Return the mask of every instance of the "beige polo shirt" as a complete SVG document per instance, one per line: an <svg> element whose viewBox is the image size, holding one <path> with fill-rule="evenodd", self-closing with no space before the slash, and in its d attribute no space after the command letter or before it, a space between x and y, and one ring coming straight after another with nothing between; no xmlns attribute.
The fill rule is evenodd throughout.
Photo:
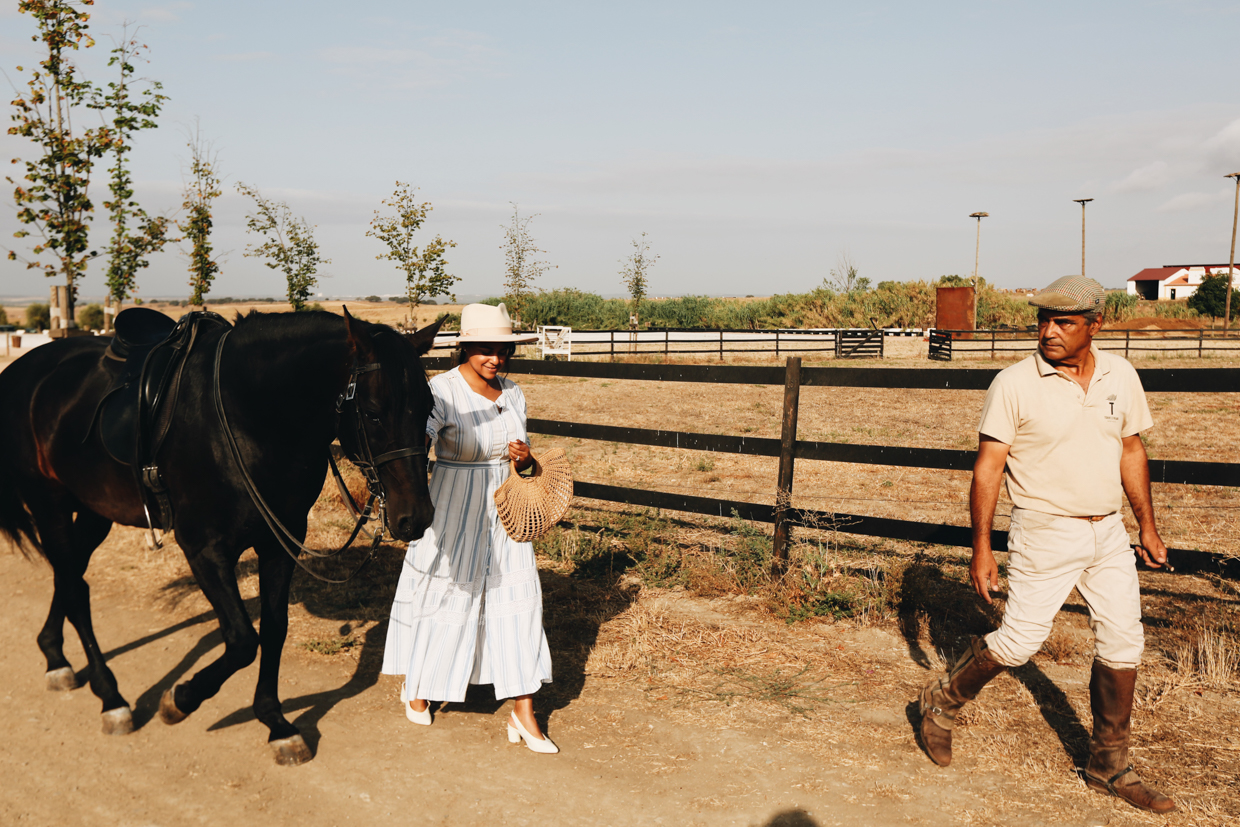
<svg viewBox="0 0 1240 827"><path fill-rule="evenodd" d="M1096 364L1087 394L1077 382L1046 362L1038 353L1000 372L988 390L978 431L1010 446L1005 470L1009 497L1015 506L1040 512L1068 516L1104 515L1120 510L1123 500L1120 470L1122 440L1154 425L1139 377L1129 361L1090 346Z"/></svg>

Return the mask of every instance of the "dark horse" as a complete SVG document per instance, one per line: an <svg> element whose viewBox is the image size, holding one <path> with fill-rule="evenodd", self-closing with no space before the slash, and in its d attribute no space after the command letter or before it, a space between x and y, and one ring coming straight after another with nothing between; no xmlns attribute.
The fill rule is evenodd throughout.
<svg viewBox="0 0 1240 827"><path fill-rule="evenodd" d="M261 655L253 712L268 729L278 762L295 765L313 757L298 730L283 716L278 693L280 659L287 632L290 582L296 563L265 521L273 516L304 543L308 513L321 491L334 438L353 461L380 458L375 486L385 498L388 529L400 541L419 539L431 522L424 434L433 399L419 358L433 345L434 326L406 338L390 328L353 319L346 311L344 318L328 313L250 314L229 325L204 326L185 363L174 416L158 457L175 517L175 536L199 585L216 612L226 648L222 656L164 694L159 715L167 723L177 723L217 693L226 679ZM0 533L43 554L54 569L54 592L48 617L36 640L47 660L49 689L74 689L77 677L63 653L64 621L72 623L88 656L90 689L101 699L105 734L132 732L132 713L103 657L92 628L89 589L84 577L90 557L115 523L147 527L146 509L132 470L105 452L95 414L119 367L103 355L110 340L98 336L57 340L21 357L0 374ZM251 547L258 553L262 633L256 633L239 592L234 569L242 552ZM251 497L216 410L217 391L245 468L271 513L265 518Z"/></svg>

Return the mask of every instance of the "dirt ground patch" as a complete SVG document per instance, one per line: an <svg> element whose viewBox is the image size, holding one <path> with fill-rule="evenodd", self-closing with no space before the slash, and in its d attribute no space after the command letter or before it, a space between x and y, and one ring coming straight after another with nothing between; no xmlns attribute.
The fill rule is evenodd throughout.
<svg viewBox="0 0 1240 827"><path fill-rule="evenodd" d="M697 554L735 542L735 524L690 515L650 514L579 500L560 530L563 545L604 544L590 568L548 554L539 559L556 681L537 695L536 710L563 754L543 757L505 743L502 707L483 689L424 729L405 723L397 698L400 681L378 674L389 607L403 550L391 545L354 582L334 587L296 576L281 684L286 714L303 730L317 757L302 768L277 768L249 709L257 668L246 668L187 722L167 728L154 717L160 693L216 658L223 649L213 617L176 547L150 552L136 529L114 529L89 571L96 629L140 726L131 737L100 736L97 701L88 689L46 693L35 639L51 595L48 567L0 548L5 623L0 628L0 666L9 679L0 700L10 730L0 749L0 823L231 824L240 819L312 824L886 825L1219 825L1240 819L1235 787L1240 770L1240 690L1233 670L1203 668L1213 656L1202 631L1236 629L1240 596L1232 580L1142 572L1148 647L1134 714L1134 754L1147 780L1177 798L1183 812L1157 820L1085 789L1077 775L1090 722L1087 689L1091 644L1085 607L1074 593L1042 652L1028 666L996 681L962 717L953 767L938 769L919 751L913 733L916 691L996 619L967 590L964 551L850 537L845 531L797 532L799 543L820 543L823 565L873 581L876 599L857 617L786 623L758 596L725 593L710 598L640 580L635 564L642 526L657 520L660 542ZM535 418L778 437L780 388L519 377ZM804 388L800 438L971 449L981 393ZM538 437L535 445L567 447L579 479L772 502L774 460ZM798 464L794 505L965 525L968 474L806 461ZM1225 461L1240 449L1240 408L1234 394L1153 394L1152 457ZM1155 498L1168 544L1219 550L1240 548L1234 489L1155 485ZM311 518L310 544L325 548L347 531L340 506L327 486ZM238 566L242 594L256 617L257 574L250 554ZM71 632L67 652L78 668L85 662Z"/></svg>
<svg viewBox="0 0 1240 827"><path fill-rule="evenodd" d="M0 554L6 622L0 629L0 666L9 679L2 701L9 729L0 753L6 783L0 809L2 823L226 824L260 818L282 824L455 824L932 825L1220 824L1234 817L1237 744L1232 723L1240 707L1234 688L1222 692L1177 679L1174 669L1158 662L1140 682L1135 747L1146 777L1178 798L1184 813L1156 821L1087 790L1075 775L1087 726L1088 633L1079 600L1070 602L1059 620L1056 650L990 687L957 729L957 761L948 769L935 768L915 745L913 697L960 647L955 627L886 621L782 623L743 597L696 598L681 590L641 589L623 578L610 587L568 576L546 559L541 565L556 681L537 696L538 714L564 753L548 758L505 743L502 708L482 687L464 705L448 705L429 729L406 724L397 701L399 680L379 675L386 612L402 550L390 546L359 583L327 587L298 575L282 680L285 711L307 736L317 758L301 768L277 768L263 744L265 732L248 710L257 668L243 670L184 724L168 728L154 718L158 696L222 652L216 624L175 548L148 552L137 530L117 528L95 557L91 578L97 630L140 726L131 737L99 735L98 703L86 688L67 693L46 693L34 638L51 596L49 571L12 553ZM1234 609L1237 600L1198 578L1145 575L1145 594L1181 601L1216 600ZM243 594L256 615L253 559L239 566ZM935 571L963 565L944 556L928 562ZM80 667L84 659L70 634L69 658ZM575 517L588 526L591 508L585 504ZM319 522L314 539L336 533Z"/></svg>

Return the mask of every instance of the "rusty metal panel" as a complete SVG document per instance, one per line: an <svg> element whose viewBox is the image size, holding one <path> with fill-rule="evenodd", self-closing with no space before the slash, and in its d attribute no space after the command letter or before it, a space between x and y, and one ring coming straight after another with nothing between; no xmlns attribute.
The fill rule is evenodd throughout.
<svg viewBox="0 0 1240 827"><path fill-rule="evenodd" d="M936 313L935 328L942 330L975 330L974 311L974 289L971 285L962 287L938 287L936 297ZM956 338L972 338L972 334L957 334Z"/></svg>

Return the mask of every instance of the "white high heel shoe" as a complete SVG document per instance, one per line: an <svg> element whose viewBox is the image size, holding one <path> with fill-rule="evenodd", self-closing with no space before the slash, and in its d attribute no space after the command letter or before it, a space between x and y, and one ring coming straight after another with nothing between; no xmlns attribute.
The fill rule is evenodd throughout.
<svg viewBox="0 0 1240 827"><path fill-rule="evenodd" d="M533 736L526 730L514 713L510 713L510 718L507 729L509 743L518 744L523 738L527 747L536 753L545 754L555 754L559 752L558 748L549 738L545 737L540 739Z"/></svg>
<svg viewBox="0 0 1240 827"><path fill-rule="evenodd" d="M406 687L402 682L400 693L400 699L407 718L412 723L429 726L433 721L430 705L428 700L426 708L421 711L416 711L409 705Z"/></svg>

